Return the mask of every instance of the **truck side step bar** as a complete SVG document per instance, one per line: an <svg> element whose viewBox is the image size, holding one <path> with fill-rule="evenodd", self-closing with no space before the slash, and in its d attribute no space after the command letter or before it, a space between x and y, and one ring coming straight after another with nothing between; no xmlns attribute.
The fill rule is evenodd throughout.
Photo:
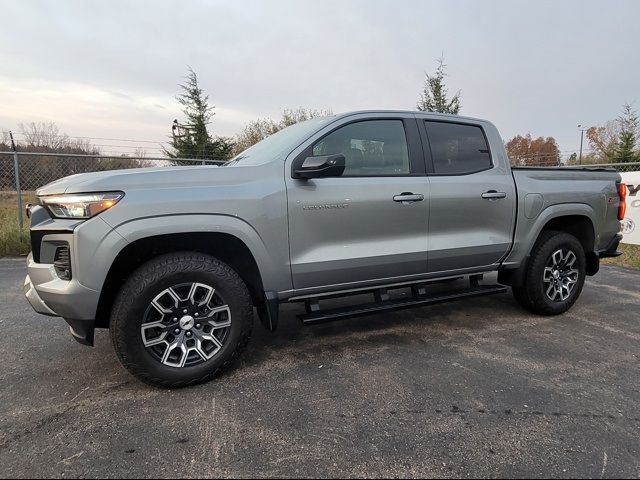
<svg viewBox="0 0 640 480"><path fill-rule="evenodd" d="M476 279L471 279L471 284L468 288L451 291L428 294L423 286L414 286L410 297L390 299L387 289L373 290L375 302L325 310L319 309L319 298L312 298L305 301L306 313L298 316L302 323L306 326L359 316L420 306L430 305L480 296L502 293L508 289L501 285L478 285Z"/></svg>

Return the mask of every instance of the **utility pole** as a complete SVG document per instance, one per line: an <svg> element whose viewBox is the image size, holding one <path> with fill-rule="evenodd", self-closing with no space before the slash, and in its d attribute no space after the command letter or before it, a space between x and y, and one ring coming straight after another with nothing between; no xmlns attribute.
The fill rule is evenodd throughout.
<svg viewBox="0 0 640 480"><path fill-rule="evenodd" d="M21 191L19 169L19 164L18 155L12 132L9 131L11 146L13 152L14 162L14 168L15 182L17 197L17 218L19 227L21 233L23 226L23 217L22 204Z"/></svg>
<svg viewBox="0 0 640 480"><path fill-rule="evenodd" d="M578 127L580 131L581 137L580 142L580 146L579 163L581 166L582 162L582 157L583 145L583 141L584 131L587 129L582 128L582 125L580 124L579 123Z"/></svg>

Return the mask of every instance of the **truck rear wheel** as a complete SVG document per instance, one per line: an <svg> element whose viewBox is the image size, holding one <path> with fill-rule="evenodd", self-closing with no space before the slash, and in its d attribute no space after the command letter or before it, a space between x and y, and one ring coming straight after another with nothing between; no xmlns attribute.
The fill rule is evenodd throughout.
<svg viewBox="0 0 640 480"><path fill-rule="evenodd" d="M193 252L184 252L162 255L142 265L127 280L116 297L112 310L110 328L112 342L118 357L127 370L142 381L156 386L169 387L182 387L208 381L221 373L242 353L251 335L253 318L252 302L247 288L237 273L224 263L210 256Z"/></svg>
<svg viewBox="0 0 640 480"><path fill-rule="evenodd" d="M513 287L514 298L525 308L535 313L543 315L555 315L563 313L570 309L579 296L583 288L586 275L586 262L584 250L580 242L574 236L567 233L554 231L545 231L541 235L532 249L531 256L526 268L524 283L521 287Z"/></svg>

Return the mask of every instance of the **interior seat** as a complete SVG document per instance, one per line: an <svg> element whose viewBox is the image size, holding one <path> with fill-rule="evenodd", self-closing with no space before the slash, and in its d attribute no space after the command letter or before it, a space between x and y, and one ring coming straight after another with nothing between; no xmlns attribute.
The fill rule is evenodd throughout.
<svg viewBox="0 0 640 480"><path fill-rule="evenodd" d="M408 157L405 150L398 142L385 142L382 149L384 161L384 167L386 171L397 173L406 173L408 170Z"/></svg>

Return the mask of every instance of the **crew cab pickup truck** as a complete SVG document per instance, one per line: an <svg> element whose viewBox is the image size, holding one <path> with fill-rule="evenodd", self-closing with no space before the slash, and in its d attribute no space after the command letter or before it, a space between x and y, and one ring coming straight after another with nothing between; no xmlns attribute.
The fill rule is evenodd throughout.
<svg viewBox="0 0 640 480"><path fill-rule="evenodd" d="M503 292L510 287L521 306L540 315L562 314L579 298L587 275L597 274L600 258L618 254L620 219L624 217L626 189L616 171L566 168L512 168L497 129L488 121L458 116L400 111L365 111L313 119L282 130L250 148L222 166L159 167L80 174L60 179L37 190L38 204L29 208L32 247L24 293L37 312L65 318L75 339L92 346L95 328L109 328L115 350L123 365L139 379L158 386L179 387L211 379L224 370L248 345L255 309L262 324L272 332L278 325L279 304L301 301L300 318L306 325L353 316ZM371 302L331 308L331 297L371 294ZM469 277L464 288L441 288L462 282L442 281ZM487 283L482 275L496 271L498 284Z"/></svg>

